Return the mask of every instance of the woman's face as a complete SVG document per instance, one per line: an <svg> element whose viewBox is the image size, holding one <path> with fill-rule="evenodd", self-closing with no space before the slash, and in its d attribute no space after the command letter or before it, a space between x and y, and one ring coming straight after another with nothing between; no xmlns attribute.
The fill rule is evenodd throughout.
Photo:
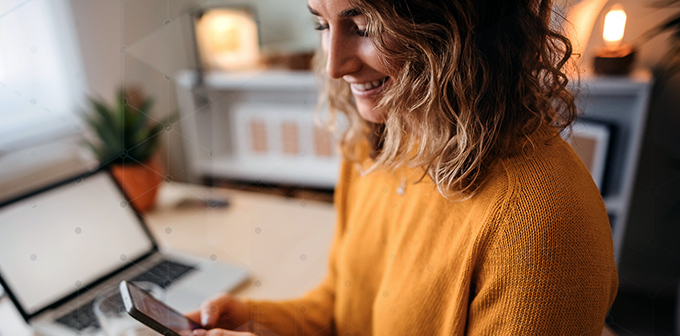
<svg viewBox="0 0 680 336"><path fill-rule="evenodd" d="M357 9L352 7L347 0L309 0L308 5L310 12L318 18L317 29L321 31L322 39L322 46L327 59L326 71L331 78L344 80L349 83L356 102L358 111L363 118L374 123L383 123L386 118L386 111L376 108L381 93L386 83L389 79L389 74L380 54L366 34L367 18Z"/></svg>

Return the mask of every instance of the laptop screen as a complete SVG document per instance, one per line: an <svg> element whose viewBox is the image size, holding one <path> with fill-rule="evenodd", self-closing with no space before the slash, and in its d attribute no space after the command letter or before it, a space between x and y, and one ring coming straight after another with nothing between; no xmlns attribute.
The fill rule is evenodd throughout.
<svg viewBox="0 0 680 336"><path fill-rule="evenodd" d="M127 204L120 190L107 172L103 170L83 179L60 186L7 205L0 208L0 271L9 291L13 293L25 312L32 313L38 311L80 288L121 267L150 251L153 245L132 208Z"/></svg>

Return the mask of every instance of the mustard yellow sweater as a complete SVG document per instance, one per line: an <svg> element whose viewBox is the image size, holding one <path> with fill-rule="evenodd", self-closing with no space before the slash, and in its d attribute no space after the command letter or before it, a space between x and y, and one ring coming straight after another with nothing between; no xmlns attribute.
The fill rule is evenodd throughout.
<svg viewBox="0 0 680 336"><path fill-rule="evenodd" d="M343 164L335 198L338 215L337 227L330 255L328 276L319 286L299 299L280 302L248 301L252 319L279 335L565 335L600 335L605 316L615 297L618 281L613 255L611 232L602 199L587 170L568 145L550 130L540 130L533 138L535 146L518 155L498 161L488 179L475 196L464 202L453 202L441 197L429 177L414 185L422 173L420 169L402 169L395 172L379 171L362 177L353 164ZM408 180L403 196L397 192L405 176Z"/></svg>

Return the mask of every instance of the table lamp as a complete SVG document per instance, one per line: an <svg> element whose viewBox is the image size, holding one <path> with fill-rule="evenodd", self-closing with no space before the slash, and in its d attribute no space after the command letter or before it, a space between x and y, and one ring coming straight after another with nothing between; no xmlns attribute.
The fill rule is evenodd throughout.
<svg viewBox="0 0 680 336"><path fill-rule="evenodd" d="M254 16L250 10L234 8L216 8L204 11L197 19L195 30L199 53L203 63L209 69L229 70L236 71L257 68L260 62L260 55L258 37L257 24Z"/></svg>
<svg viewBox="0 0 680 336"><path fill-rule="evenodd" d="M630 72L635 56L635 50L633 46L621 43L624 35L625 27L627 16L622 6L617 4L612 7L605 17L603 33L603 38L605 42L605 46L597 49L594 64L594 69L595 73L603 75L624 75Z"/></svg>

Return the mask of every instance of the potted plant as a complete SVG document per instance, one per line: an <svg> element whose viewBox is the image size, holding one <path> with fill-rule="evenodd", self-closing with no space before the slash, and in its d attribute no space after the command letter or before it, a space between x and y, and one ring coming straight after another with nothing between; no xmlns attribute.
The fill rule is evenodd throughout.
<svg viewBox="0 0 680 336"><path fill-rule="evenodd" d="M121 89L117 95L116 103L111 106L100 100L88 98L93 108L93 113L85 113L84 118L97 138L87 142L102 165L111 165L112 174L123 188L127 196L138 211L143 212L148 210L154 205L158 186L163 179L164 173L159 158L155 155L159 142L157 135L163 130L164 124L150 120L149 115L154 99L138 99L142 96L137 92L128 90L127 99L125 90Z"/></svg>

